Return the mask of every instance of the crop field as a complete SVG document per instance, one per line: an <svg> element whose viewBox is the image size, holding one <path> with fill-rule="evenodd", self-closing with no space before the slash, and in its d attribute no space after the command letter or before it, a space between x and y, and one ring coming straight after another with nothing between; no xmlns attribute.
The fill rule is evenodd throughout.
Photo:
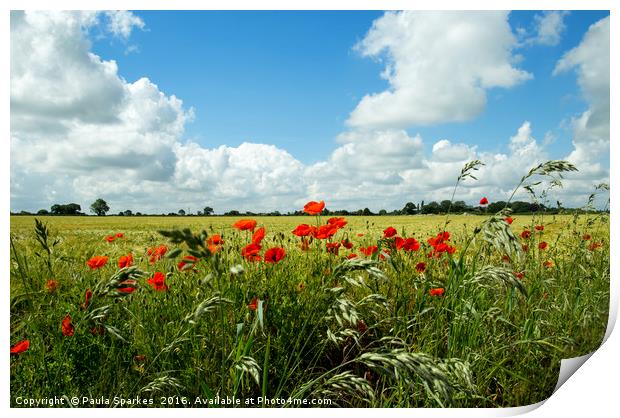
<svg viewBox="0 0 620 418"><path fill-rule="evenodd" d="M557 381L560 359L588 354L600 345L607 323L609 295L609 227L607 215L531 215L501 216L482 215L347 217L254 217L11 217L11 391L34 399L61 398L60 407L76 396L80 405L205 407L214 406L496 407L531 404L549 397Z"/></svg>

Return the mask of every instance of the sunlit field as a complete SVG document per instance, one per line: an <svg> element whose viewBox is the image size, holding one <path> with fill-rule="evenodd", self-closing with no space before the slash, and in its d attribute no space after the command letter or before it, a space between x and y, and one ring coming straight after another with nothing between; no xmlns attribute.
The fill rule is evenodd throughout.
<svg viewBox="0 0 620 418"><path fill-rule="evenodd" d="M76 396L80 405L201 407L228 406L493 407L530 404L548 398L556 385L560 359L584 355L600 346L607 322L609 292L609 216L598 214L564 215L535 214L504 216L478 215L349 217L334 220L324 216L282 217L254 217L255 224L228 217L36 217L42 223L35 229L35 217L11 217L11 392L30 398L62 397L65 406ZM331 225L306 234L304 229Z"/></svg>

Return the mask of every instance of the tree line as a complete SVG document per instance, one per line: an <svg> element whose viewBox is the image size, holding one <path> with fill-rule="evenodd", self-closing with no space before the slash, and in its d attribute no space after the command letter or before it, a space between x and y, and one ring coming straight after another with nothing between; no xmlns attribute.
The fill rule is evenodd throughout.
<svg viewBox="0 0 620 418"><path fill-rule="evenodd" d="M403 208L390 211L382 209L375 213L367 208L356 210L331 210L325 209L322 214L328 216L371 216L444 214L449 212L455 214L474 214L495 213L507 206L505 201L492 202L486 207L468 205L463 201L442 200L441 202L432 201L428 203L422 201L418 203L407 202ZM82 210L80 205L75 203L55 204L51 206L50 210L42 209L34 213L23 211L10 215L53 215L76 216L87 216ZM550 208L542 204L520 201L515 201L507 204L514 214L529 213L543 211L547 213L571 212L579 209L561 208L563 207ZM216 216L213 207L206 206L192 214L189 210L181 209L175 212L156 214L149 214L127 210L118 212L117 216ZM225 216L295 216L304 215L303 211L299 210L282 213L278 211L266 212L256 212L231 210L221 214ZM90 207L90 212L98 216L105 216L110 210L109 206L105 200L97 199Z"/></svg>

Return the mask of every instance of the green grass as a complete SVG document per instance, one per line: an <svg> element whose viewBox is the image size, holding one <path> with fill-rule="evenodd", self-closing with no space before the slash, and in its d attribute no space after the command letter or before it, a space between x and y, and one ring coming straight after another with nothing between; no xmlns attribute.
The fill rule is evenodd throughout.
<svg viewBox="0 0 620 418"><path fill-rule="evenodd" d="M556 385L560 359L586 354L599 346L606 329L609 298L609 226L607 216L515 216L510 228L515 234L543 223L545 232L532 234L526 254L519 250L524 240L510 241L489 225L476 232L490 217L452 216L347 217L348 224L334 236L337 241L347 237L356 245L351 251L341 248L338 256L326 252L323 241L314 240L307 252L299 248L300 239L289 232L300 223L317 223L317 217L254 217L268 231L262 249L283 246L287 256L277 264L244 261L239 252L252 236L231 226L238 218L214 217L40 217L51 233L42 243L36 240L33 217L11 217L11 344L29 338L30 350L11 357L12 406L17 395L39 398L56 396L152 398L157 406L161 396L186 397L194 407L196 397L210 399L219 396L313 399L331 399L331 406L404 407L499 407L532 404L548 397ZM423 247L417 252L392 251L390 259L368 258L346 261L346 255L365 245L389 246L381 231L392 225L402 237L415 237ZM223 236L224 248L213 256L197 243L173 243L157 231L185 228ZM116 266L119 256L133 253L138 290L128 295L118 294L118 275L129 274ZM429 259L427 239L443 230L447 219L455 254ZM183 253L150 264L146 249L162 243ZM167 274L168 291L158 292L145 282L157 271ZM177 262L191 252L200 256L195 271L179 271ZM90 271L85 262L94 255L109 255L109 261L101 270ZM71 315L76 334L65 338L60 325L66 314ZM81 309L88 288L95 292L88 309ZM121 231L125 236L109 244L103 237ZM58 289L50 293L45 286L50 278L59 281ZM94 335L88 330L99 325L107 328L103 335ZM444 296L429 296L430 288L445 288ZM256 312L247 307L254 297L260 300ZM416 272L415 265L423 261L427 264L425 273ZM483 239L485 231L497 238L495 245ZM542 239L550 245L544 252L536 247ZM589 251L591 242L603 242L603 247ZM244 267L241 275L230 272L237 265ZM512 251L510 261L503 260L504 251ZM513 272L524 272L524 279L516 279ZM555 264L550 269L542 265L548 259ZM589 242L582 239L585 232L593 236Z"/></svg>

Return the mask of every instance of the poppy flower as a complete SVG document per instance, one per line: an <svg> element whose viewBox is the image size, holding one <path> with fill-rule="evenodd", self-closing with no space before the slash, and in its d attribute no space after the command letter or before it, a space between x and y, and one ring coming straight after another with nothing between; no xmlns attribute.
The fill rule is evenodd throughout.
<svg viewBox="0 0 620 418"><path fill-rule="evenodd" d="M514 273L517 278L521 280L524 278L524 273L522 272L516 272Z"/></svg>
<svg viewBox="0 0 620 418"><path fill-rule="evenodd" d="M264 255L264 261L268 263L276 263L280 261L285 257L286 253L285 249L280 247L275 247L267 250Z"/></svg>
<svg viewBox="0 0 620 418"><path fill-rule="evenodd" d="M249 261L260 261L261 257L259 253L260 253L261 247L260 245L254 243L250 243L243 248L241 252L241 255Z"/></svg>
<svg viewBox="0 0 620 418"><path fill-rule="evenodd" d="M119 284L125 287L121 287L117 288L118 291L124 293L130 294L134 292L136 289L137 281L132 279L127 279Z"/></svg>
<svg viewBox="0 0 620 418"><path fill-rule="evenodd" d="M133 257L131 253L128 254L120 257L118 261L118 267L121 268L128 267L132 265L133 265Z"/></svg>
<svg viewBox="0 0 620 418"><path fill-rule="evenodd" d="M406 239L402 239L397 241L396 243L396 247L398 250L411 251L418 251L420 248L420 243L414 238L408 238Z"/></svg>
<svg viewBox="0 0 620 418"><path fill-rule="evenodd" d="M352 249L353 247L353 243L347 239L341 241L342 246L347 249Z"/></svg>
<svg viewBox="0 0 620 418"><path fill-rule="evenodd" d="M383 231L383 238L389 238L393 237L397 234L397 230L394 228L390 226Z"/></svg>
<svg viewBox="0 0 620 418"><path fill-rule="evenodd" d="M543 231L544 230L544 226L542 225L536 225L535 228L535 230L539 231Z"/></svg>
<svg viewBox="0 0 620 418"><path fill-rule="evenodd" d="M588 246L588 250L593 251L597 249L602 247L602 243L596 243L594 242Z"/></svg>
<svg viewBox="0 0 620 418"><path fill-rule="evenodd" d="M164 256L167 252L168 248L164 245L159 245L161 246L156 246L149 249L148 248L147 255L151 257L149 257L149 263L152 264L164 257Z"/></svg>
<svg viewBox="0 0 620 418"><path fill-rule="evenodd" d="M368 327L363 320L362 321L361 319L357 321L357 328L358 332L363 333L365 333L368 329Z"/></svg>
<svg viewBox="0 0 620 418"><path fill-rule="evenodd" d="M260 245L265 236L265 229L266 228L262 227L257 230L254 233L252 237L252 243L258 244Z"/></svg>
<svg viewBox="0 0 620 418"><path fill-rule="evenodd" d="M165 283L165 276L164 274L160 272L156 272L153 276L147 280L148 284L152 285L153 289L157 291L165 291L169 288L168 287Z"/></svg>
<svg viewBox="0 0 620 418"><path fill-rule="evenodd" d="M254 297L247 306L249 310L255 311L258 309L259 299L256 297Z"/></svg>
<svg viewBox="0 0 620 418"><path fill-rule="evenodd" d="M222 245L224 244L224 240L221 238L220 234L214 234L208 238L206 242L208 246L211 245Z"/></svg>
<svg viewBox="0 0 620 418"><path fill-rule="evenodd" d="M322 199L320 202L312 201L308 202L304 207L303 211L308 214L313 215L318 215L324 210L325 206L325 203Z"/></svg>
<svg viewBox="0 0 620 418"><path fill-rule="evenodd" d="M309 225L305 224L299 224L292 232L293 234L300 237L307 236L312 233L312 229Z"/></svg>
<svg viewBox="0 0 620 418"><path fill-rule="evenodd" d="M420 262L416 264L415 268L417 272L422 273L426 270L426 264L424 262Z"/></svg>
<svg viewBox="0 0 620 418"><path fill-rule="evenodd" d="M183 258L183 260L178 263L178 269L182 271L193 270L191 269L195 270L195 264L198 260L195 256L189 255L188 255Z"/></svg>
<svg viewBox="0 0 620 418"><path fill-rule="evenodd" d="M104 266L107 262L109 258L108 256L95 256L93 257L87 261L87 264L91 270L95 270L100 268Z"/></svg>
<svg viewBox="0 0 620 418"><path fill-rule="evenodd" d="M115 236L109 235L111 236L106 236L105 239L108 243L110 243L114 242L115 238Z"/></svg>
<svg viewBox="0 0 620 418"><path fill-rule="evenodd" d="M235 228L241 230L241 231L246 230L254 231L255 228L257 223L255 220L245 219L237 221L233 226Z"/></svg>
<svg viewBox="0 0 620 418"><path fill-rule="evenodd" d="M105 327L101 326L97 326L90 328L90 330L89 330L91 334L97 336L97 335L100 336L104 335L106 332L106 331Z"/></svg>
<svg viewBox="0 0 620 418"><path fill-rule="evenodd" d="M378 247L376 246L369 246L367 247L361 247L360 246L359 251L366 256L370 256L378 251Z"/></svg>
<svg viewBox="0 0 620 418"><path fill-rule="evenodd" d="M124 235L124 233L120 232L118 233L116 233L115 237L118 238L122 238Z"/></svg>
<svg viewBox="0 0 620 418"><path fill-rule="evenodd" d="M507 217L503 220L505 220L505 222L509 224L509 225L513 223L513 218L511 217Z"/></svg>
<svg viewBox="0 0 620 418"><path fill-rule="evenodd" d="M333 217L329 219L328 219L327 223L333 225L337 226L340 229L346 226L347 222L345 218L341 217Z"/></svg>
<svg viewBox="0 0 620 418"><path fill-rule="evenodd" d="M549 260L548 260L543 263L543 265L544 267L549 268L553 267L554 265L553 261Z"/></svg>
<svg viewBox="0 0 620 418"><path fill-rule="evenodd" d="M323 225L321 226L317 229L313 231L313 234L314 238L321 239L326 239L331 237L336 234L339 228L335 225L331 224L326 224L328 225Z"/></svg>
<svg viewBox="0 0 620 418"><path fill-rule="evenodd" d="M57 288L58 284L58 281L54 280L48 280L45 285L47 290L49 293L53 293Z"/></svg>
<svg viewBox="0 0 620 418"><path fill-rule="evenodd" d="M548 246L547 242L546 242L543 241L539 243L538 248L541 250L545 250Z"/></svg>
<svg viewBox="0 0 620 418"><path fill-rule="evenodd" d="M362 233L357 233L356 236L361 237L362 237L366 234Z"/></svg>
<svg viewBox="0 0 620 418"><path fill-rule="evenodd" d="M502 261L506 263L510 263L510 257L507 255L503 255L502 257Z"/></svg>
<svg viewBox="0 0 620 418"><path fill-rule="evenodd" d="M522 244L522 249L525 253L526 252L529 250L529 246L525 244Z"/></svg>
<svg viewBox="0 0 620 418"><path fill-rule="evenodd" d="M13 345L10 349L10 354L14 354L16 355L24 352L28 350L30 345L30 344L29 340L23 340Z"/></svg>
<svg viewBox="0 0 620 418"><path fill-rule="evenodd" d="M75 329L71 321L71 317L68 313L63 320L61 324L62 334L65 336L73 336L74 334Z"/></svg>
<svg viewBox="0 0 620 418"><path fill-rule="evenodd" d="M591 240L591 238L592 238L590 234L585 234L582 236L582 240L587 241Z"/></svg>
<svg viewBox="0 0 620 418"><path fill-rule="evenodd" d="M527 230L524 230L520 235L521 238L524 239L529 239L531 236L531 231Z"/></svg>
<svg viewBox="0 0 620 418"><path fill-rule="evenodd" d="M479 204L482 205L488 205L488 203L489 203L487 198L485 197L484 197L480 199Z"/></svg>
<svg viewBox="0 0 620 418"><path fill-rule="evenodd" d="M330 242L326 243L327 252L331 254L338 255L339 249L341 245L342 244L338 242L328 243Z"/></svg>
<svg viewBox="0 0 620 418"><path fill-rule="evenodd" d="M83 304L82 305L82 309L87 309L88 307L93 294L92 290L90 288L86 290L85 295L85 299Z"/></svg>
<svg viewBox="0 0 620 418"><path fill-rule="evenodd" d="M443 296L444 292L444 288L431 288L429 292L430 296Z"/></svg>
<svg viewBox="0 0 620 418"><path fill-rule="evenodd" d="M359 256L355 253L352 253L348 255L347 258L348 259L358 258L357 257Z"/></svg>

